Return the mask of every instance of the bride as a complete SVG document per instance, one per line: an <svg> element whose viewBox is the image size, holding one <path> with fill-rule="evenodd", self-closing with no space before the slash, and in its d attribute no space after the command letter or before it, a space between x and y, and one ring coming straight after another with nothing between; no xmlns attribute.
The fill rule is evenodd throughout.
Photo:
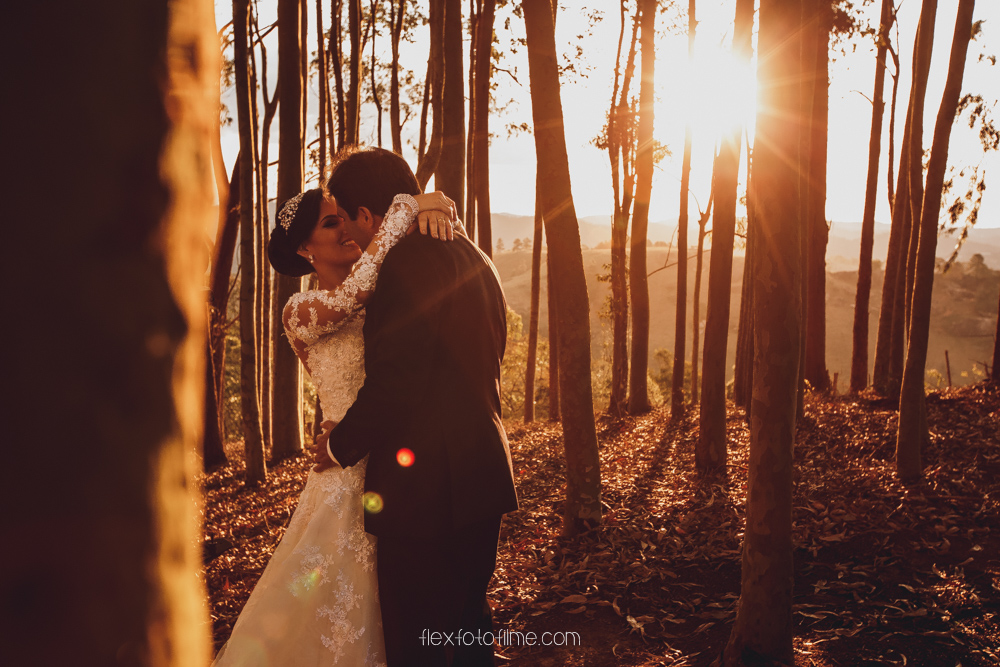
<svg viewBox="0 0 1000 667"><path fill-rule="evenodd" d="M376 579L374 537L364 531L362 499L365 464L345 468L336 467L310 473L289 526L235 624L230 638L217 655L214 666L255 666L384 665L385 661ZM283 319L288 340L315 383L325 419L339 421L351 405L364 381L363 306L371 295L383 257L394 244L414 228L441 240L452 240L455 228L461 229L453 202L441 193L398 194L386 211L370 211L373 216L385 216L379 231L364 252L346 233L336 201L317 188L297 195L283 204L268 246L269 259L276 272L296 277L316 272L320 289L296 293L285 307ZM415 182L400 182L398 191L417 191Z"/></svg>

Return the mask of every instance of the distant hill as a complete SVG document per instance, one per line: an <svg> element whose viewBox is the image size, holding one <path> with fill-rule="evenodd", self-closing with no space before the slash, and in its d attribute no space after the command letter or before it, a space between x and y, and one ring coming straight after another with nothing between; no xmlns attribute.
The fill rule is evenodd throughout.
<svg viewBox="0 0 1000 667"><path fill-rule="evenodd" d="M832 271L856 270L859 258L861 223L835 222L831 224L827 253L828 269ZM1000 228L978 228L972 230L959 255L959 261L966 261L974 254L982 254L988 266L1000 268ZM495 241L502 238L505 248L510 249L514 239L533 238L533 217L498 213L492 213L493 236ZM610 216L589 216L580 219L581 244L592 249L603 243L610 242ZM677 223L665 221L649 224L648 238L651 242L672 243ZM875 231L873 259L884 262L888 245L889 225L876 223ZM938 256L947 258L953 251L958 235L942 234L938 242ZM694 227L689 235L689 243L692 247L696 239Z"/></svg>
<svg viewBox="0 0 1000 667"><path fill-rule="evenodd" d="M978 249L985 257L990 248L998 260L975 266L965 263L956 265L946 274L937 276L934 285L932 324L927 367L945 374L945 349L949 352L953 384L969 384L978 377L973 368L983 371L982 362L991 363L1000 283L1000 271L991 270L989 266L1000 266L1000 230L980 230L999 233L983 235L997 240L996 247L979 239L969 250ZM830 375L839 374L839 390L844 391L849 380L852 330L857 271L829 271L827 275L827 364ZM668 269L656 273L650 277L651 326L650 355L658 348L673 349L676 270ZM590 302L593 355L603 355L610 325L598 316L609 294L609 284L597 281L597 275L605 272L611 256L609 250L591 250L583 252ZM500 273L510 307L527 320L530 306L530 252L508 251L495 254L494 260ZM734 258L730 313L730 331L727 359L730 379L734 360L743 267L743 257ZM883 271L875 270L873 277L869 323L870 364L874 354ZM650 248L647 257L650 271L664 265L668 259L666 248ZM707 299L707 278L710 258L707 253L702 284L700 315L703 328ZM547 336L546 292L543 263L540 334ZM690 262L688 285L693 290L694 263ZM691 308L689 304L688 355L690 359L690 328Z"/></svg>

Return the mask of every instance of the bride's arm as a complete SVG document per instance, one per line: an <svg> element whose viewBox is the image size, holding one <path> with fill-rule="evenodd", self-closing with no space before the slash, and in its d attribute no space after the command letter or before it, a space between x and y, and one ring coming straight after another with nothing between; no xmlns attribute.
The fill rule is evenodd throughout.
<svg viewBox="0 0 1000 667"><path fill-rule="evenodd" d="M447 198L430 193L420 202L414 197L406 194L397 195L387 212L380 228L360 259L354 264L349 275L340 286L333 290L299 293L291 298L283 311L283 323L290 342L300 358L305 358L305 348L321 336L332 332L350 315L366 304L375 286L381 264L387 252L407 233L418 214L428 210L438 210L446 204ZM427 233L422 223L420 232ZM440 233L432 233L437 238Z"/></svg>

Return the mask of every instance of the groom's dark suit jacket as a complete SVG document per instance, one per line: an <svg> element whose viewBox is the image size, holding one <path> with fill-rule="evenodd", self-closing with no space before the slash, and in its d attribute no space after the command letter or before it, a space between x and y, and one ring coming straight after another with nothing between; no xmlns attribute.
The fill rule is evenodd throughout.
<svg viewBox="0 0 1000 667"><path fill-rule="evenodd" d="M381 267L374 294L368 302L364 328L366 380L352 406L330 436L330 450L343 466L354 465L369 453L366 476L366 530L377 535L384 532L423 534L447 531L518 509L506 435L501 420L500 369L506 343L506 303L495 268L486 256L464 236L447 243L419 234L410 234L388 252ZM407 462L405 449L413 453L411 466Z"/></svg>

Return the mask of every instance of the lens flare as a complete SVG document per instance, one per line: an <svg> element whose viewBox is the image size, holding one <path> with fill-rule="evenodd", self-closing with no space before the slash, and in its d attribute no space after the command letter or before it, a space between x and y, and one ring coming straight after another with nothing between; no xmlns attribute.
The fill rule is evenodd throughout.
<svg viewBox="0 0 1000 667"><path fill-rule="evenodd" d="M363 503L365 511L374 514L379 513L383 508L383 501L381 496L377 493L369 491L363 495Z"/></svg>
<svg viewBox="0 0 1000 667"><path fill-rule="evenodd" d="M294 580L291 586L291 591L294 596L299 597L308 593L314 589L323 576L322 568L316 567Z"/></svg>
<svg viewBox="0 0 1000 667"><path fill-rule="evenodd" d="M396 457L399 464L404 467L409 467L414 463L415 457L414 453L409 448L401 448L397 453Z"/></svg>

